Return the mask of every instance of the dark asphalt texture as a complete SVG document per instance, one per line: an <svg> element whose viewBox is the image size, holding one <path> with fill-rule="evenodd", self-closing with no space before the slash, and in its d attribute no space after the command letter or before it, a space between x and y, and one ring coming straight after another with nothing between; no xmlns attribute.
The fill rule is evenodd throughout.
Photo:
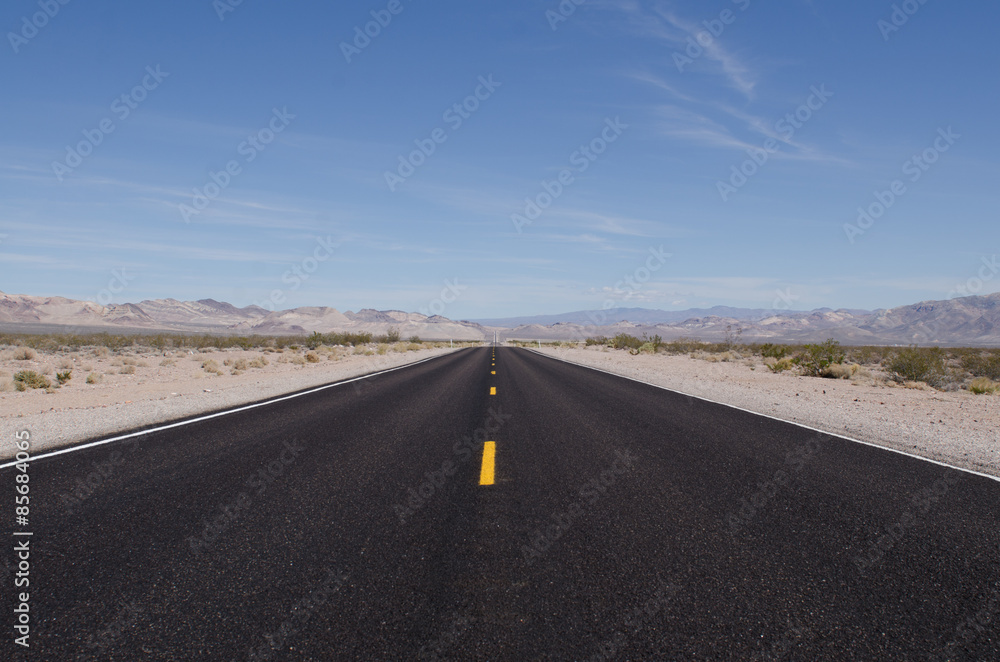
<svg viewBox="0 0 1000 662"><path fill-rule="evenodd" d="M3 598L9 658L31 660L809 660L1000 660L1000 482L569 364L522 349L497 348L494 377L490 348L467 349L403 369L271 405L31 463L31 649L15 646L13 578L5 569ZM479 486L483 440L496 441L496 484ZM12 542L14 469L0 470L9 499L2 535Z"/></svg>

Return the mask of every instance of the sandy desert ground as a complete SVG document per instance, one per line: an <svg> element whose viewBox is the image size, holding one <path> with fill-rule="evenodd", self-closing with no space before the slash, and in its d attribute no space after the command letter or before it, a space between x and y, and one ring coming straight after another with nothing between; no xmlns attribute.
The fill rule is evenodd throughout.
<svg viewBox="0 0 1000 662"><path fill-rule="evenodd" d="M850 379L829 379L771 372L757 357L723 362L683 355L649 354L630 355L627 351L599 347L583 348L542 348L542 353L654 384L685 393L802 424L829 432L919 455L986 474L1000 476L1000 395L977 395L963 390L942 392L921 384L899 385L883 378L874 370L863 370Z"/></svg>
<svg viewBox="0 0 1000 662"><path fill-rule="evenodd" d="M64 445L174 419L251 402L455 351L445 346L410 350L409 343L384 346L385 354L378 354L378 347L343 347L290 350L186 350L109 352L106 348L54 353L31 351L32 359L14 358L22 355L23 347L0 351L0 428L4 442L0 447L0 459L12 457L15 450L12 442L16 431L27 430L31 433L33 453ZM55 386L58 374L71 370L71 378L58 388L15 391L11 375L28 369L44 376Z"/></svg>

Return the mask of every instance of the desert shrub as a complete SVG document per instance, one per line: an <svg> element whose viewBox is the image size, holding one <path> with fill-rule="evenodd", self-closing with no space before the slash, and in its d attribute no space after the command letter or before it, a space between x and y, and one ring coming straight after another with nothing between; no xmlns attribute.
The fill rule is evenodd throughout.
<svg viewBox="0 0 1000 662"><path fill-rule="evenodd" d="M136 370L135 365L125 365L120 369L119 374L126 375L135 374Z"/></svg>
<svg viewBox="0 0 1000 662"><path fill-rule="evenodd" d="M319 356L314 352L308 352L304 357L306 362L311 363L317 363L321 360Z"/></svg>
<svg viewBox="0 0 1000 662"><path fill-rule="evenodd" d="M1000 380L1000 351L994 351L990 352L978 352L966 354L961 358L961 364L963 368L969 372L975 377L983 377L993 380Z"/></svg>
<svg viewBox="0 0 1000 662"><path fill-rule="evenodd" d="M795 357L794 361L801 366L804 375L819 376L832 365L843 363L845 356L837 340L830 339L820 344L809 344Z"/></svg>
<svg viewBox="0 0 1000 662"><path fill-rule="evenodd" d="M788 347L784 345L777 345L770 343L765 343L759 347L760 355L764 358L773 358L779 360L789 355L790 351Z"/></svg>
<svg viewBox="0 0 1000 662"><path fill-rule="evenodd" d="M598 336L594 337L590 337L585 340L585 345L588 346L599 345L603 346L608 344L608 338L604 336Z"/></svg>
<svg viewBox="0 0 1000 662"><path fill-rule="evenodd" d="M674 354L685 354L693 352L701 348L702 343L696 340L681 338L676 340L668 343L665 343L664 348L667 353Z"/></svg>
<svg viewBox="0 0 1000 662"><path fill-rule="evenodd" d="M611 339L611 346L615 349L638 349L644 343L640 338L623 333L619 333Z"/></svg>
<svg viewBox="0 0 1000 662"><path fill-rule="evenodd" d="M26 370L15 373L14 378L15 388L19 391L24 391L28 389L46 389L51 388L52 384L47 378L33 371Z"/></svg>
<svg viewBox="0 0 1000 662"><path fill-rule="evenodd" d="M299 355L293 355L289 360L289 362L295 365L306 365L306 360L303 356Z"/></svg>
<svg viewBox="0 0 1000 662"><path fill-rule="evenodd" d="M92 351L93 356L97 358L102 358L106 357L110 355L110 351L107 347L99 346L93 348Z"/></svg>
<svg viewBox="0 0 1000 662"><path fill-rule="evenodd" d="M969 391L975 394L992 394L1000 390L1000 385L989 379L984 377L980 377L972 381L969 385Z"/></svg>
<svg viewBox="0 0 1000 662"><path fill-rule="evenodd" d="M59 369L64 371L73 369L73 361L68 358L64 358L59 361L57 366Z"/></svg>
<svg viewBox="0 0 1000 662"><path fill-rule="evenodd" d="M774 373L779 373L790 369L795 365L793 361L790 357L783 357L771 363L766 363L767 367Z"/></svg>
<svg viewBox="0 0 1000 662"><path fill-rule="evenodd" d="M226 359L223 363L225 366L233 368L235 370L246 370L248 365L246 358L240 358L238 359Z"/></svg>
<svg viewBox="0 0 1000 662"><path fill-rule="evenodd" d="M848 352L848 355L851 360L862 365L880 365L886 357L889 348L873 346L852 347Z"/></svg>
<svg viewBox="0 0 1000 662"><path fill-rule="evenodd" d="M421 343L421 340L418 335L412 335L409 339L410 344L417 343Z"/></svg>
<svg viewBox="0 0 1000 662"><path fill-rule="evenodd" d="M898 350L890 357L885 360L884 364L891 378L900 383L909 381L916 382L924 382L932 386L942 383L946 374L944 352L938 347L922 347L912 346Z"/></svg>
<svg viewBox="0 0 1000 662"><path fill-rule="evenodd" d="M56 379L61 386L71 380L72 375L72 371L58 372L56 374Z"/></svg>
<svg viewBox="0 0 1000 662"><path fill-rule="evenodd" d="M266 357L261 356L251 360L247 363L248 367L253 368L261 368L265 367L269 363Z"/></svg>
<svg viewBox="0 0 1000 662"><path fill-rule="evenodd" d="M390 327L384 335L375 336L374 341L381 344L389 344L397 342L400 340L400 332L398 328L394 327Z"/></svg>
<svg viewBox="0 0 1000 662"><path fill-rule="evenodd" d="M382 355L386 354L388 350L388 345L384 343L379 343L377 347L377 354Z"/></svg>
<svg viewBox="0 0 1000 662"><path fill-rule="evenodd" d="M658 334L649 337L645 334L643 335L644 345L649 344L652 348L651 352L654 353L658 352L663 345L664 345L662 337Z"/></svg>
<svg viewBox="0 0 1000 662"><path fill-rule="evenodd" d="M32 360L36 357L36 353L31 348L27 347L19 347L14 350L13 359L18 360Z"/></svg>
<svg viewBox="0 0 1000 662"><path fill-rule="evenodd" d="M97 373L91 372L85 380L87 384L95 384L99 383L103 380L103 376Z"/></svg>

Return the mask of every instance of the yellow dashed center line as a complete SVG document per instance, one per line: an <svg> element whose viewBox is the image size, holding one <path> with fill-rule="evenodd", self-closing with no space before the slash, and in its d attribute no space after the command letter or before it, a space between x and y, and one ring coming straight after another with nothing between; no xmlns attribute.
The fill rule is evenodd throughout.
<svg viewBox="0 0 1000 662"><path fill-rule="evenodd" d="M494 371L491 371L492 376L493 375L497 374L496 373L495 369Z"/></svg>
<svg viewBox="0 0 1000 662"><path fill-rule="evenodd" d="M496 445L494 441L486 441L484 444L483 456L480 479L480 485L494 485L495 459Z"/></svg>
<svg viewBox="0 0 1000 662"><path fill-rule="evenodd" d="M490 395L496 395L496 387L491 387L490 390Z"/></svg>

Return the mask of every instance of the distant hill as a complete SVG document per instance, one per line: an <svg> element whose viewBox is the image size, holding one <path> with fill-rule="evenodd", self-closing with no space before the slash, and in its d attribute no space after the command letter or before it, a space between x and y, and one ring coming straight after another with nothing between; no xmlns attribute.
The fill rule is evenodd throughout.
<svg viewBox="0 0 1000 662"><path fill-rule="evenodd" d="M594 336L612 336L618 333L658 335L667 340L684 337L715 342L739 331L743 341L778 342L816 342L832 337L846 344L922 344L1000 346L1000 293L940 301L930 301L879 311L823 308L811 311L783 311L722 307L676 311L629 308L523 317L462 321L395 310L340 311L330 307L304 307L271 312L255 305L241 308L211 299L188 301L161 299L105 306L66 298L0 294L0 324L4 329L36 332L40 329L114 330L131 333L159 331L289 335L339 331L382 333L396 327L404 338L415 335L427 339L486 340L496 331L502 339L582 340Z"/></svg>
<svg viewBox="0 0 1000 662"><path fill-rule="evenodd" d="M639 308L614 308L606 310L596 310L578 311L559 314L472 320L485 326L509 328L531 325L549 326L555 324L569 324L605 326L627 321L642 324L675 324L694 318L713 317L732 319L740 321L754 321L777 315L793 316L811 314L807 312L799 311L776 312L772 309L753 309L716 306L708 309L688 309L679 311ZM859 311L852 311L856 314L869 314L870 311Z"/></svg>

